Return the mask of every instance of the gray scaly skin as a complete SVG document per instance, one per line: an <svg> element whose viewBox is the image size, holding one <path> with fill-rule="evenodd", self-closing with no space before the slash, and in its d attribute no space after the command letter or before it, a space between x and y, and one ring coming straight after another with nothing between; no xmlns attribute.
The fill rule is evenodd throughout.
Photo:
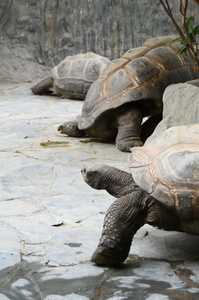
<svg viewBox="0 0 199 300"><path fill-rule="evenodd" d="M173 230L182 231L178 217L172 212L136 185L131 174L106 165L92 165L82 169L82 174L86 183L90 185L91 187L99 190L104 189L110 194L118 198L109 208L105 217L102 234L98 247L92 256L91 261L100 265L112 265L121 263L127 258L131 245L133 237L137 230L146 223L166 230Z"/></svg>

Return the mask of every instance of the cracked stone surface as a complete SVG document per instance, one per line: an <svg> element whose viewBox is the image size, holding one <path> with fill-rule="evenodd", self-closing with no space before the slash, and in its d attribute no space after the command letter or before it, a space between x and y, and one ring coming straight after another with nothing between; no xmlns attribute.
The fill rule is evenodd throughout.
<svg viewBox="0 0 199 300"><path fill-rule="evenodd" d="M90 262L90 258L98 243L101 233L104 215L114 198L103 191L92 190L84 181L80 171L83 166L92 163L105 163L128 171L127 158L128 154L119 152L112 142L103 143L94 139L84 138L73 138L62 135L57 131L57 127L65 121L74 119L81 111L82 102L58 98L53 96L37 96L32 94L30 90L31 83L23 84L0 84L0 109L1 113L0 128L0 269L0 300L73 300L102 299L121 300L125 299L152 300L191 300L199 299L199 237L182 233L161 231L146 225L138 231L133 241L129 256L125 263L116 268L98 267Z"/></svg>

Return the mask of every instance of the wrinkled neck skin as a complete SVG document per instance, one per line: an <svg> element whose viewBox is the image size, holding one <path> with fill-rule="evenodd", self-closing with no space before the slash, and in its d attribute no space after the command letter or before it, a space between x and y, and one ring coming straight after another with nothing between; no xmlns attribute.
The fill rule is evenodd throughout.
<svg viewBox="0 0 199 300"><path fill-rule="evenodd" d="M107 173L107 176L105 184L105 190L110 194L116 198L120 198L121 197L129 194L135 191L142 190L137 185L133 179L132 174L119 170L115 169L117 170L114 170L114 174L112 173L108 175Z"/></svg>

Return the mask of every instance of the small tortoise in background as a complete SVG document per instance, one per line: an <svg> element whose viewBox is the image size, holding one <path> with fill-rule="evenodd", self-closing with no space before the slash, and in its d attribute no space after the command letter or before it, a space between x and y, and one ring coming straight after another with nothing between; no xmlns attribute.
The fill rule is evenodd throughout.
<svg viewBox="0 0 199 300"><path fill-rule="evenodd" d="M84 168L82 172L85 181L92 187L96 189L104 189L112 195L119 199L112 204L107 212L104 222L102 234L99 244L91 259L94 262L98 264L116 264L124 261L127 257L129 252L133 237L137 230L146 223L162 229L184 232L195 235L199 235L199 128L199 124L195 124L188 126L181 126L173 127L167 130L150 143L146 143L143 147L134 147L129 157L129 162L132 174L117 169L106 165L92 165Z"/></svg>
<svg viewBox="0 0 199 300"><path fill-rule="evenodd" d="M177 43L167 47L163 47L169 42L177 37L174 35L155 38L151 38L140 47L128 50L121 58L111 61L101 74L98 80L93 83L90 88L83 104L82 113L75 121L67 122L57 128L59 131L70 136L82 136L86 134L94 137L105 138L116 137L116 145L119 150L129 152L132 147L143 145L140 138L141 124L143 117L156 115L162 112L162 96L165 89L170 84L183 82L197 78L198 74L194 67L191 58L181 53L176 54L181 45Z"/></svg>
<svg viewBox="0 0 199 300"><path fill-rule="evenodd" d="M98 79L99 76L102 71L110 61L108 58L98 55L92 52L89 52L85 54L79 54L72 56L68 56L55 67L52 70L52 75L32 87L31 89L34 94L45 94L53 92L60 97L65 98L80 100L84 100L89 88L94 81Z"/></svg>

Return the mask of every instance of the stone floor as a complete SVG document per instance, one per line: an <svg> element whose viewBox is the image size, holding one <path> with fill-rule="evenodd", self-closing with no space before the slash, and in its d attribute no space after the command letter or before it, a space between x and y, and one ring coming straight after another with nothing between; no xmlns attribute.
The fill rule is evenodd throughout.
<svg viewBox="0 0 199 300"><path fill-rule="evenodd" d="M100 236L105 212L114 199L104 191L95 191L84 182L80 171L83 166L92 163L105 163L128 171L127 154L119 152L112 143L104 143L88 138L71 138L60 134L57 130L58 125L65 121L74 119L81 110L82 102L67 100L62 100L52 96L36 96L31 93L29 84L6 84L0 85L0 110L1 114L0 125L0 228L0 300L66 300L106 299L117 300L127 299L144 300L172 300L176 299L185 300L199 299L199 238L181 233L163 231L146 226L139 230L134 239L128 259L118 268L99 267L93 264L89 260L97 245Z"/></svg>

